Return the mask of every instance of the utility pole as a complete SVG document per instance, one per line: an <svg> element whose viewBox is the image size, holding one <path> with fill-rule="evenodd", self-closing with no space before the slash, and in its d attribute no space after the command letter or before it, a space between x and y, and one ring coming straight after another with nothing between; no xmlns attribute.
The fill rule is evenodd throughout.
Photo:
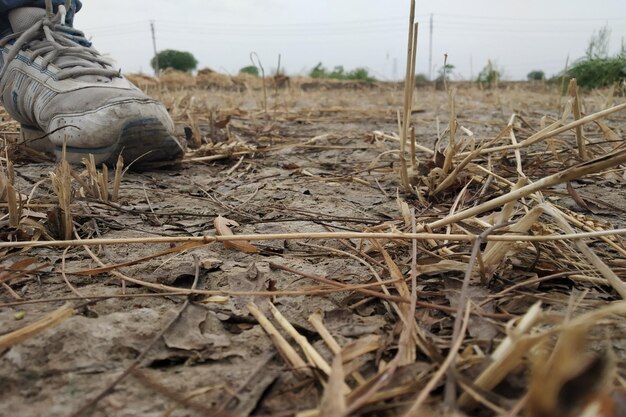
<svg viewBox="0 0 626 417"><path fill-rule="evenodd" d="M433 35L433 16L432 12L430 16L429 29L429 34L430 32L429 39L429 80L433 81L433 74L432 57Z"/></svg>
<svg viewBox="0 0 626 417"><path fill-rule="evenodd" d="M155 76L158 76L160 72L159 61L158 53L157 48L156 42L155 27L154 21L150 21L150 23L152 38L154 54L155 66L154 71L155 69Z"/></svg>

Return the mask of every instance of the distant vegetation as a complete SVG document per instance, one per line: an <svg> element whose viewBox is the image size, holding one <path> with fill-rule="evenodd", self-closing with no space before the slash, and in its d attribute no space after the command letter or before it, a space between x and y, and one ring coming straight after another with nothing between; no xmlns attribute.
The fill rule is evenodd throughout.
<svg viewBox="0 0 626 417"><path fill-rule="evenodd" d="M422 73L420 73L415 76L415 85L418 86L423 86L429 84L429 79L427 75Z"/></svg>
<svg viewBox="0 0 626 417"><path fill-rule="evenodd" d="M446 63L445 65L438 69L438 75L435 81L438 83L443 83L445 79L446 82L450 80L451 74L455 67L453 64Z"/></svg>
<svg viewBox="0 0 626 417"><path fill-rule="evenodd" d="M247 74L252 75L256 77L260 77L260 72L258 67L253 65L249 65L249 66L244 67L239 70L239 74Z"/></svg>
<svg viewBox="0 0 626 417"><path fill-rule="evenodd" d="M160 52L151 60L151 67L155 70L164 70L169 68L185 72L191 72L196 69L198 62L194 56L194 55L188 52L167 49Z"/></svg>
<svg viewBox="0 0 626 417"><path fill-rule="evenodd" d="M609 27L606 25L599 30L594 32L590 38L588 46L586 50L586 54L585 59L589 60L600 59L604 59L608 58L609 54L610 39L611 31Z"/></svg>
<svg viewBox="0 0 626 417"><path fill-rule="evenodd" d="M566 79L576 78L578 85L586 89L606 87L622 82L626 82L626 46L622 40L621 49L617 55L613 56L609 56L609 46L611 31L608 26L605 26L593 34L589 41L585 56L577 61L569 68L565 74L561 73L558 78L565 76Z"/></svg>
<svg viewBox="0 0 626 417"><path fill-rule="evenodd" d="M351 71L345 71L344 66L337 66L331 71L327 70L321 62L309 72L309 76L313 78L323 78L341 80L357 80L369 82L373 82L377 79L368 73L370 72L365 68L357 68Z"/></svg>
<svg viewBox="0 0 626 417"><path fill-rule="evenodd" d="M588 89L607 87L626 80L626 56L618 56L614 57L601 59L583 60L578 62L568 70L567 78L576 78L578 85Z"/></svg>
<svg viewBox="0 0 626 417"><path fill-rule="evenodd" d="M528 81L542 81L546 79L544 71L540 70L533 70L527 74L527 77Z"/></svg>
<svg viewBox="0 0 626 417"><path fill-rule="evenodd" d="M489 84L487 85L492 86L500 80L502 75L501 71L494 66L490 60L488 63L480 72L477 78L477 82L480 84Z"/></svg>

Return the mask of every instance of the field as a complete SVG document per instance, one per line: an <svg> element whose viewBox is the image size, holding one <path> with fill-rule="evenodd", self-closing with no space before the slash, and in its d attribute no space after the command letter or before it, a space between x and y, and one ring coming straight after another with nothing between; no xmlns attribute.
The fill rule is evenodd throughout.
<svg viewBox="0 0 626 417"><path fill-rule="evenodd" d="M611 90L581 92L578 101L543 83L514 83L482 88L468 84L452 84L441 90L429 85L415 90L407 139L403 146L397 118L405 106L402 84L268 79L264 90L260 80L207 73L194 77L173 73L160 80L137 76L132 79L167 106L189 151L180 165L141 172L57 164L15 146L18 127L5 116L1 129L6 146L0 179L5 214L0 225L0 416L345 416L458 415L609 416L592 407L618 407L624 400L626 369L625 321L626 229L626 100Z"/></svg>

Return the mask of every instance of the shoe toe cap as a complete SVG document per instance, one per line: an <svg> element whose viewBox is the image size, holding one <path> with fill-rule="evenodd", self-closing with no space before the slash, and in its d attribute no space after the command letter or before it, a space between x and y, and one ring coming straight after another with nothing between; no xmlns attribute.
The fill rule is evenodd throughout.
<svg viewBox="0 0 626 417"><path fill-rule="evenodd" d="M92 153L98 162L108 162L115 159L120 152L128 162L141 157L142 160L173 160L181 157L183 152L182 147L174 136L174 125L163 105L153 100L131 98L108 103L92 110L67 114L58 114L51 119L48 129L50 142L57 148L62 148L64 143L67 143L68 159L72 153L73 159L80 159Z"/></svg>

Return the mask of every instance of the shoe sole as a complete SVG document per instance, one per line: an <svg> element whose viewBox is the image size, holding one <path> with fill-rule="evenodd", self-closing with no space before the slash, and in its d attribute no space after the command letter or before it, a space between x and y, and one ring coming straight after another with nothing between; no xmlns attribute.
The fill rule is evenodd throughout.
<svg viewBox="0 0 626 417"><path fill-rule="evenodd" d="M183 157L183 150L176 138L170 134L165 126L157 118L146 118L129 122L123 128L116 142L108 146L90 148L66 146L66 157L69 163L79 163L93 154L97 164L105 164L109 166L116 166L119 154L123 157L125 165L140 169L176 164ZM62 156L63 147L52 143L43 131L27 126L22 126L22 138L25 145L39 151L54 154L59 161Z"/></svg>

